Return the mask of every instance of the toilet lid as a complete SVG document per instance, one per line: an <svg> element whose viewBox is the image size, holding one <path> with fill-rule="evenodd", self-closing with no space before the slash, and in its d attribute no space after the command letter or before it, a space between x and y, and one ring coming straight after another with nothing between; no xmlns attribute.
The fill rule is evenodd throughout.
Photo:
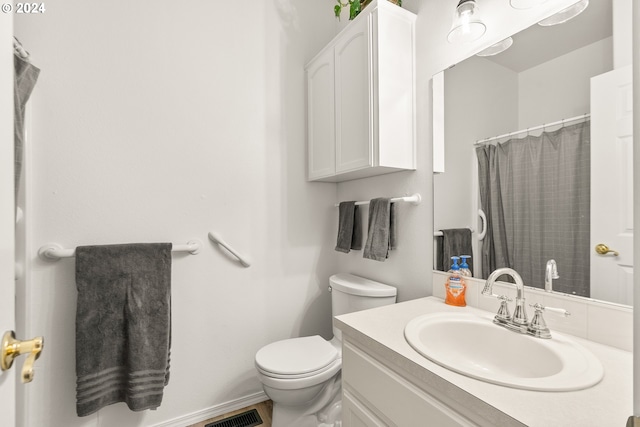
<svg viewBox="0 0 640 427"><path fill-rule="evenodd" d="M297 375L314 372L326 367L338 358L338 353L335 347L318 335L313 336L288 339L269 344L258 351L255 358L256 364L259 368L265 371L280 375Z"/></svg>

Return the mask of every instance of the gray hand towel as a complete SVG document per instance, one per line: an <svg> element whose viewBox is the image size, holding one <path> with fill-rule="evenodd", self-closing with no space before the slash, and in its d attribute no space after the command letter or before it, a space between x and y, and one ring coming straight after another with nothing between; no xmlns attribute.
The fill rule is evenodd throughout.
<svg viewBox="0 0 640 427"><path fill-rule="evenodd" d="M442 271L448 271L451 267L451 256L469 255L472 256L472 234L470 228L461 228L459 229L448 229L440 230L443 232L443 236L438 238L437 243L437 270ZM473 264L472 259L468 260L469 268L473 273Z"/></svg>
<svg viewBox="0 0 640 427"><path fill-rule="evenodd" d="M389 198L377 198L371 200L369 205L368 228L368 235L364 250L363 258L379 261L384 261L388 256L390 249L395 249L396 245L396 225L394 207Z"/></svg>
<svg viewBox="0 0 640 427"><path fill-rule="evenodd" d="M359 207L355 205L355 201L348 201L346 202L341 202L339 206L339 223L337 241L335 250L340 252L349 253L351 249L358 250L362 250L362 222Z"/></svg>
<svg viewBox="0 0 640 427"><path fill-rule="evenodd" d="M76 351L77 399L76 408L78 416L86 416L108 405L118 402L125 402L131 410L138 411L157 408L161 404L164 386L169 382L171 312L171 243L77 247L76 252L76 283L78 291L76 322Z"/></svg>

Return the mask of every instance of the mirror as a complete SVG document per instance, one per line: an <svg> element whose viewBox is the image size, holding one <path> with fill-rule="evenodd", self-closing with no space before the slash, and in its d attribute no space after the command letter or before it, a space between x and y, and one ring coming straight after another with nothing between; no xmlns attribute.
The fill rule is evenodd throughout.
<svg viewBox="0 0 640 427"><path fill-rule="evenodd" d="M477 210L482 204L479 190L477 141L512 133L516 134L490 141L494 145L511 140L510 144L520 144L526 139L538 137L544 132L553 135L586 121L586 138L591 137L591 122L590 118L571 121L566 120L590 114L594 108L591 90L591 78L613 71L613 20L611 0L594 2L580 15L569 22L551 27L533 26L512 36L513 46L496 56L473 56L444 71L444 111L445 173L434 175L434 231L465 228L472 228L473 277L486 277L491 271L482 272L481 246L477 238L483 225ZM594 278L593 268L600 268L591 260L594 243L590 240L589 219L595 215L586 209L586 233L577 237L571 224L568 237L550 253L545 247L527 263L533 271L525 281L526 286L544 288L546 260L558 258L558 251L572 252L570 261L557 262L560 279L554 280L554 290L624 304L631 304L630 289L613 295L594 289ZM552 217L542 221L544 227L531 232L532 237L566 231L566 226L555 224ZM558 183L550 181L555 174L545 173L537 176L548 191ZM563 283L569 275L575 280L582 273L584 289ZM573 198L575 203L588 204L589 190L586 195L566 194L565 198ZM527 250L519 248L521 236L509 240L511 252ZM580 253L586 258L578 258L575 253ZM542 206L541 210L548 210L550 206ZM504 204L514 203L510 198ZM434 258L434 270L438 267Z"/></svg>

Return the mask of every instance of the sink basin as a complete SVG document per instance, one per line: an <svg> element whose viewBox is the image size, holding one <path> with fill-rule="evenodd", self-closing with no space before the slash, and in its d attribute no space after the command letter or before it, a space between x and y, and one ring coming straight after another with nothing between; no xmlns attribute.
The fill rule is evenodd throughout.
<svg viewBox="0 0 640 427"><path fill-rule="evenodd" d="M441 313L424 315L413 319L405 327L405 339L420 354L443 367L464 375L484 381L504 386L522 389L544 391L565 391L585 389L598 383L603 378L603 368L601 362L588 350L576 342L565 336L554 332L552 339L541 339L511 331L503 327L493 324L491 316L483 316L467 312L465 313Z"/></svg>

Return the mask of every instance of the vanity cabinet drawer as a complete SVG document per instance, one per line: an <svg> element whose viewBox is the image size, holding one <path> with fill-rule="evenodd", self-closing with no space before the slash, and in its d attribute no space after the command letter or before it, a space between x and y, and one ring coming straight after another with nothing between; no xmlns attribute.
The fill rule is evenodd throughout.
<svg viewBox="0 0 640 427"><path fill-rule="evenodd" d="M366 407L367 413L356 407L362 413L376 416L368 423L364 421L365 416L355 417L347 416L343 421L343 427L380 426L386 425L380 419L388 419L390 425L402 427L406 426L463 427L478 426L441 402L409 382L346 340L343 344L343 366L342 371L344 387L345 403L346 407L350 409L355 396L357 402Z"/></svg>
<svg viewBox="0 0 640 427"><path fill-rule="evenodd" d="M342 427L387 427L388 425L381 420L367 409L365 405L361 402L348 391L344 389L343 393L342 408Z"/></svg>

